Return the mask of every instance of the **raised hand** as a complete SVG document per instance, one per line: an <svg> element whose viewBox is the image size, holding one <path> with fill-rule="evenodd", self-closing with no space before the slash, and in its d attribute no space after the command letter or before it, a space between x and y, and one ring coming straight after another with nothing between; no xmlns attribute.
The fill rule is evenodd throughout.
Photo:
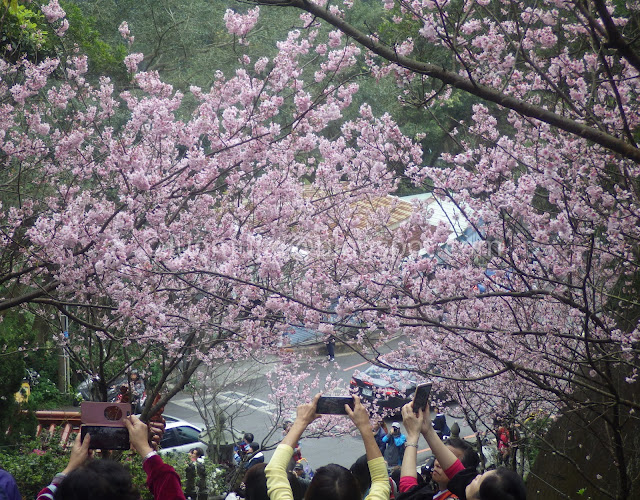
<svg viewBox="0 0 640 500"><path fill-rule="evenodd" d="M61 472L64 474L68 474L83 465L88 459L92 457L92 452L90 449L89 451L90 437L88 433L82 441L81 433L78 433L74 442L71 452L70 458L67 467Z"/></svg>
<svg viewBox="0 0 640 500"><path fill-rule="evenodd" d="M130 442L134 449L143 457L153 450L149 443L149 433L148 426L135 415L131 415L126 419L124 421L129 433Z"/></svg>
<svg viewBox="0 0 640 500"><path fill-rule="evenodd" d="M409 402L403 406L402 411L403 422L408 441L412 442L417 441L423 427L425 419L425 413L420 409L418 415L415 414L413 408L413 402ZM428 421L430 425L430 420L428 420Z"/></svg>
<svg viewBox="0 0 640 500"><path fill-rule="evenodd" d="M345 405L345 407L347 414L362 433L364 428L365 429L371 430L371 425L369 415L367 409L363 406L359 397L357 396L353 396L354 402L354 408L352 411L349 405Z"/></svg>

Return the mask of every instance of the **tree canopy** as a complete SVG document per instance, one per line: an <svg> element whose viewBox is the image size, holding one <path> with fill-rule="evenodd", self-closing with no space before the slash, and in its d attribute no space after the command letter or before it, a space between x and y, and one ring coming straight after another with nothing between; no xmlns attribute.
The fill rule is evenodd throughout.
<svg viewBox="0 0 640 500"><path fill-rule="evenodd" d="M153 354L164 362L163 378L185 361L184 382L200 363L243 356L247 349L277 353L288 323L302 323L328 334L347 325L353 332L351 344L374 359L380 342L401 332L408 340L395 356L422 373L448 380L449 390L483 396L467 402L479 413L515 410L523 425L528 413L552 416L571 414L597 440L614 479L606 482L583 465L589 458L563 455L594 497L629 498L637 491L638 446L625 440L637 426L638 398L639 149L637 8L632 5L594 1L505 2L484 0L447 2L383 1L384 12L374 19L352 14L365 2L258 0L249 3L281 7L301 15L270 54L252 55L252 34L269 8L252 6L221 13L238 61L232 72L213 65L205 84L179 90L162 80L152 66L159 60L134 52L125 59L132 84L120 92L106 76L88 84L86 58L78 54L53 59L4 61L0 69L0 145L3 176L0 227L0 312L25 307L54 319L57 309L77 325L70 346L87 371L105 369L116 350L128 364ZM449 144L435 155L423 154L424 136L407 137L392 118L354 100L363 74L376 78L415 113L439 122ZM397 228L392 224L399 171L430 196ZM44 9L55 30L66 20L55 0ZM434 223L430 215L444 205L456 207L449 219ZM454 229L463 226L476 236L473 244ZM120 33L131 42L129 26L120 24Z"/></svg>

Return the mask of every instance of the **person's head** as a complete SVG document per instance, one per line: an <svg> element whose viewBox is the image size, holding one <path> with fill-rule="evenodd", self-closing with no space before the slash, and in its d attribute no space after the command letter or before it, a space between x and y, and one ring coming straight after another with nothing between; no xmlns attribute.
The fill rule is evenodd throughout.
<svg viewBox="0 0 640 500"><path fill-rule="evenodd" d="M515 472L504 467L500 467L494 470L488 471L483 474L478 475L466 488L465 492L468 500L526 500L526 489L522 478Z"/></svg>
<svg viewBox="0 0 640 500"><path fill-rule="evenodd" d="M437 459L433 463L433 471L431 474L431 479L438 483L438 487L442 490L446 490L449 483L449 479L440 465ZM460 449L450 445L448 440L447 442L447 446L456 457L456 458L462 462L462 465L466 466L462 460L463 455L464 457L464 450Z"/></svg>
<svg viewBox="0 0 640 500"><path fill-rule="evenodd" d="M479 463L479 457L471 445L465 441L458 438L451 438L446 443L446 445L461 462L465 468L469 468L476 469ZM444 472L437 459L435 460L433 466L432 479L437 483L441 490L447 489L449 479Z"/></svg>
<svg viewBox="0 0 640 500"><path fill-rule="evenodd" d="M335 464L328 464L328 465L318 468L309 486L305 495L305 500L324 500L328 499L337 500L361 500L362 496L358 482L351 472L342 466Z"/></svg>
<svg viewBox="0 0 640 500"><path fill-rule="evenodd" d="M140 496L139 492L133 485L129 471L119 463L108 459L95 459L69 473L58 487L54 495L54 500L83 500L90 498L97 500L110 500L116 498L124 500L138 500Z"/></svg>
<svg viewBox="0 0 640 500"><path fill-rule="evenodd" d="M267 464L263 463L259 463L248 469L244 477L243 482L245 486L245 500L269 500L267 492L267 486L265 470L264 470Z"/></svg>
<svg viewBox="0 0 640 500"><path fill-rule="evenodd" d="M254 435L251 433L245 433L242 440L248 444L252 443L254 440Z"/></svg>
<svg viewBox="0 0 640 500"><path fill-rule="evenodd" d="M192 461L196 461L196 460L204 455L204 453L202 449L195 447L197 448L192 448L189 452L189 457Z"/></svg>
<svg viewBox="0 0 640 500"><path fill-rule="evenodd" d="M260 450L260 445L256 442L251 442L249 446L252 453L254 453Z"/></svg>
<svg viewBox="0 0 640 500"><path fill-rule="evenodd" d="M270 500L267 491L267 486L265 469L267 464L261 463L255 465L248 470L245 475L243 481L245 488L244 496L245 500ZM296 476L288 472L289 483L292 489L294 500L302 500L306 485L298 481Z"/></svg>
<svg viewBox="0 0 640 500"><path fill-rule="evenodd" d="M132 370L130 374L130 379L135 382L136 381L138 380L139 376L137 370Z"/></svg>
<svg viewBox="0 0 640 500"><path fill-rule="evenodd" d="M392 425L392 433L395 434L400 434L400 423L398 422L394 422Z"/></svg>
<svg viewBox="0 0 640 500"><path fill-rule="evenodd" d="M350 470L351 472L358 482L362 496L370 488L371 484L371 476L369 471L367 458L366 454L361 456L351 465Z"/></svg>
<svg viewBox="0 0 640 500"><path fill-rule="evenodd" d="M478 454L470 443L460 438L449 438L445 443L461 462L465 468L477 469L480 463L480 458Z"/></svg>
<svg viewBox="0 0 640 500"><path fill-rule="evenodd" d="M302 464L300 463L296 463L293 469L293 473L294 472L296 476L300 477L304 475L304 468Z"/></svg>

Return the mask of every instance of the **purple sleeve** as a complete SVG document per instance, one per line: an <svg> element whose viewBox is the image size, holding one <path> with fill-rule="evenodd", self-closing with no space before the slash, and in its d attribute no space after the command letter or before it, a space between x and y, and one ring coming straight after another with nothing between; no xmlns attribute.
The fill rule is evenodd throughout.
<svg viewBox="0 0 640 500"><path fill-rule="evenodd" d="M0 487L5 493L8 500L21 500L21 496L18 490L17 484L13 476L8 472L0 468Z"/></svg>

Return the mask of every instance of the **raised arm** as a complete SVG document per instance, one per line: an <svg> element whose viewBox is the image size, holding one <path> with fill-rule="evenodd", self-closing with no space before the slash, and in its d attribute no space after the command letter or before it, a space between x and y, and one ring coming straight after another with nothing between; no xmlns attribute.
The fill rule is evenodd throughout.
<svg viewBox="0 0 640 500"><path fill-rule="evenodd" d="M428 444L443 470L449 469L457 460L457 458L443 442L437 434L432 424L430 415L429 404L427 404L423 421L421 431Z"/></svg>
<svg viewBox="0 0 640 500"><path fill-rule="evenodd" d="M417 478L417 456L418 442L422 425L424 419L424 415L421 409L417 417L413 410L413 401L403 406L402 411L403 422L407 439L403 459L401 471L401 477L410 477Z"/></svg>
<svg viewBox="0 0 640 500"><path fill-rule="evenodd" d="M307 426L317 418L316 410L317 402L321 395L317 394L311 402L307 404L303 404L297 407L297 416L289 431L283 439L281 443L290 446L295 449L304 431L306 430Z"/></svg>
<svg viewBox="0 0 640 500"><path fill-rule="evenodd" d="M277 448L265 469L265 473L267 481L267 492L270 500L293 500L293 493L287 477L286 468L293 454L293 451L306 427L317 418L316 410L317 404L320 394L317 394L314 398L311 403L304 404L297 407L297 417L284 438Z"/></svg>
<svg viewBox="0 0 640 500"><path fill-rule="evenodd" d="M354 408L352 411L349 406L345 405L346 412L360 432L365 448L371 479L371 488L365 500L388 500L390 493L390 485L386 465L382 456L380 449L377 444L372 430L368 412L361 402L359 396L353 396L354 402Z"/></svg>
<svg viewBox="0 0 640 500"><path fill-rule="evenodd" d="M368 412L361 402L359 396L352 396L355 402L353 411L348 405L345 405L347 413L360 432L364 443L367 460L369 461L382 456L380 449L377 444L372 430Z"/></svg>

